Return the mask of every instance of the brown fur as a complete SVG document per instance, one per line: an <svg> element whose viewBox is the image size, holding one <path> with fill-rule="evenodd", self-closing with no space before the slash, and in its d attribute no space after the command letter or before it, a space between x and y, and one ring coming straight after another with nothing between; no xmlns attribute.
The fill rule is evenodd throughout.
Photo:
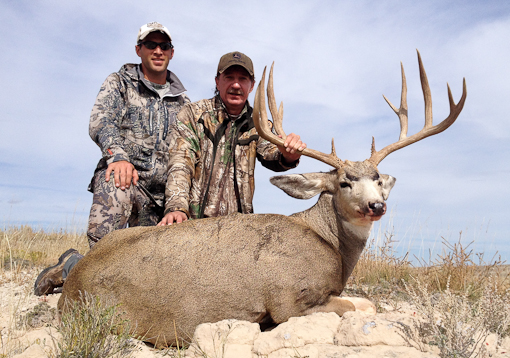
<svg viewBox="0 0 510 358"><path fill-rule="evenodd" d="M139 227L116 231L104 237L73 269L67 278L59 304L59 310L63 310L65 299L79 299L81 292L87 292L121 304L121 309L136 327L136 333L160 347L175 343L174 322L179 338L190 339L197 324L232 318L254 322L283 322L294 316L300 316L319 311L342 313L355 309L351 302L338 298L364 247L372 224L370 217L349 217L353 211L349 207L363 208L369 214L368 204L375 200L384 203L383 185L389 191L395 180L389 176L382 186L372 180L373 192L369 199L356 192L356 185L362 185L363 181L351 182L352 188L340 188L340 182L346 180L344 170L300 175L288 175L272 178L272 182L287 192L303 198L322 193L316 205L306 211L289 216L270 214L233 215L191 221L164 227ZM355 172L362 178L364 171L360 169Z"/></svg>

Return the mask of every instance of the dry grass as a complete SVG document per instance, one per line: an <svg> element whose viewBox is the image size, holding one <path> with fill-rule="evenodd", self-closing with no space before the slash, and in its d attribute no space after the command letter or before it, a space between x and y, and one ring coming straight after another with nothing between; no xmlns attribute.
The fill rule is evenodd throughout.
<svg viewBox="0 0 510 358"><path fill-rule="evenodd" d="M407 341L416 348L424 350L425 345L438 347L440 357L455 357L470 358L487 356L486 346L483 344L489 335L496 335L498 341L510 334L510 279L508 266L498 255L485 262L483 253L476 253L471 249L473 242L463 245L461 232L457 242L451 243L443 238L443 251L429 262L416 258L420 265L413 266L406 255L402 259L395 256L393 250L393 235L387 233L378 246L375 239L368 243L348 283L347 293L361 295L375 302L379 311L383 310L382 303L398 310L402 302L411 303L421 318L414 327L402 327L402 333Z"/></svg>
<svg viewBox="0 0 510 358"><path fill-rule="evenodd" d="M489 277L488 281L480 295L475 299L470 298L471 291L468 286L461 293L454 293L450 288L450 280L447 280L445 289L431 295L427 286L414 277L411 283L405 283L406 289L414 306L420 314L423 320L415 322L414 332L420 333L414 335L410 329L404 330L407 338L421 348L424 343L435 346L439 349L440 357L464 357L469 358L489 356L485 342L491 334L496 335L498 339L507 335L510 321L510 296L508 290L501 292L497 284Z"/></svg>
<svg viewBox="0 0 510 358"><path fill-rule="evenodd" d="M369 242L348 282L346 294L364 296L375 302L381 311L389 305L397 311L402 303L412 303L422 318L420 325L411 329L402 329L409 342L414 342L416 347L434 346L438 348L442 357L466 357L485 356L481 343L488 334L495 334L500 338L508 335L510 318L510 280L508 267L498 256L486 261L482 253L476 253L471 248L473 243L465 244L461 240L462 232L456 242L443 241L443 252L427 261L415 257L414 266L407 255L400 257L394 253L395 236L391 233L385 233ZM6 358L22 351L23 347L5 351L9 341L25 322L24 329L31 329L27 324L27 316L22 310L25 301L31 294L35 275L40 269L56 262L60 254L72 247L84 254L89 250L86 235L77 233L33 231L30 227L24 226L19 228L10 228L0 231L0 284L18 287L16 292L12 292L14 298L8 309L11 320L2 332L2 346L0 358ZM109 317L115 313L110 306L97 312L101 320L109 324L102 328L101 339L107 339L106 331L111 330ZM80 338L70 333L65 340L59 343L61 353L65 351L73 352L76 348L63 348ZM165 351L167 356L180 356L185 353L182 349ZM74 327L84 329L86 324L70 317ZM83 317L83 307L78 310Z"/></svg>
<svg viewBox="0 0 510 358"><path fill-rule="evenodd" d="M0 284L6 288L0 298L0 310L2 315L7 316L7 322L1 327L0 344L0 358L6 358L22 352L26 347L20 344L17 338L23 335L27 330L31 329L31 315L40 315L40 309L33 309L29 312L27 311L33 296L33 285L36 277L41 268L56 263L60 254L72 246L85 254L88 250L88 243L85 234L70 233L62 231L54 232L35 231L26 225L18 228L7 228L0 231Z"/></svg>
<svg viewBox="0 0 510 358"><path fill-rule="evenodd" d="M63 311L61 323L58 327L58 331L62 334L62 341L57 343L58 348L56 358L78 358L82 357L91 358L110 358L130 357L135 347L134 341L131 337L130 330L130 323L126 320L122 319L121 306L106 302L102 302L99 298L86 294L81 297L81 301L66 301Z"/></svg>
<svg viewBox="0 0 510 358"><path fill-rule="evenodd" d="M412 277L416 277L429 288L430 292L441 292L446 290L447 286L454 292L458 293L467 291L470 298L480 297L486 285L489 278L503 289L510 288L510 270L500 256L495 256L488 261L484 261L484 254L474 252L471 248L473 242L466 245L462 243L462 233L460 233L457 242L451 243L443 239L443 251L428 262L420 258L415 258L419 265L413 265L409 259L407 254L402 257L398 257L393 250L394 238L392 233L385 233L382 240L373 239L367 243L367 247L363 252L348 282L349 288L367 296L371 293L384 292L385 288L393 290L405 290L404 283L409 283Z"/></svg>
<svg viewBox="0 0 510 358"><path fill-rule="evenodd" d="M81 233L61 231L55 232L34 231L30 226L23 226L19 227L9 228L0 231L0 271L15 269L28 265L43 266L47 266L56 262L61 253L72 247L84 254L89 250L87 239L85 234Z"/></svg>

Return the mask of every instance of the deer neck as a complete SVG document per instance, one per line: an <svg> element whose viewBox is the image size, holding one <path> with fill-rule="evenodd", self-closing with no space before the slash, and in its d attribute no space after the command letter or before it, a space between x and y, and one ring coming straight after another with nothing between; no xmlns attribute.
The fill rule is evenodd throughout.
<svg viewBox="0 0 510 358"><path fill-rule="evenodd" d="M332 195L328 193L322 193L317 203L311 208L291 216L304 220L307 226L315 232L339 252L342 258L342 283L345 287L348 278L351 274L365 246L373 224L362 226L355 225L349 222L336 207Z"/></svg>

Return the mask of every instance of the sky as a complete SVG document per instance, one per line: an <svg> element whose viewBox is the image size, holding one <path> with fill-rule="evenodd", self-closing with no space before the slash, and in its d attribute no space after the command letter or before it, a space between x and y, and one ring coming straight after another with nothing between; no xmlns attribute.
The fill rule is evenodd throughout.
<svg viewBox="0 0 510 358"><path fill-rule="evenodd" d="M27 225L47 230L85 231L92 197L87 188L101 152L88 135L89 116L99 89L106 77L126 63L140 63L135 51L136 36L141 25L155 20L169 27L176 51L169 67L182 81L192 102L213 96L215 75L219 58L230 51L241 51L253 59L257 82L261 77L263 69L275 62L274 81L276 100L284 103L284 130L299 134L308 147L328 153L334 137L337 154L342 160L361 161L369 158L372 135L378 149L399 140L399 119L384 100L383 93L394 105L399 106L401 88L400 63L404 66L408 84L409 135L419 132L424 123L424 103L420 84L416 51L420 50L432 93L435 125L448 116L447 82L457 103L461 95L463 77L467 84L467 99L462 113L449 129L389 155L378 166L380 172L397 177L397 182L388 199L388 213L374 226L373 237L376 242L389 235L395 241L393 249L426 261L441 253L443 239L453 244L459 241L488 262L497 254L505 260L510 260L509 188L510 166L510 65L510 2L503 0L472 1L430 0L342 1L338 0L312 1L297 0L281 1L127 1L1 0L0 5L0 29L2 36L0 108L0 227ZM256 172L255 212L289 214L310 208L318 199L300 200L290 197L268 182L274 174L258 164ZM328 165L309 158L302 158L299 166L287 173L329 171Z"/></svg>

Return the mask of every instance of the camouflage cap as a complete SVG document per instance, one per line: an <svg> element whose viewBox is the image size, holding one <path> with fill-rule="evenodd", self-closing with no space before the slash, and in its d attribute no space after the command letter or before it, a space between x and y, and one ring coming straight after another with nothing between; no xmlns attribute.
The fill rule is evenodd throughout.
<svg viewBox="0 0 510 358"><path fill-rule="evenodd" d="M227 53L221 57L218 66L217 72L221 74L228 68L232 66L237 65L245 68L252 77L254 76L253 64L251 59L243 53L235 51L235 52Z"/></svg>
<svg viewBox="0 0 510 358"><path fill-rule="evenodd" d="M147 36L148 35L153 32L158 31L168 36L169 40L172 41L172 39L169 31L166 27L161 24L157 22L151 22L142 26L139 30L139 32L137 38L137 44L141 43Z"/></svg>

